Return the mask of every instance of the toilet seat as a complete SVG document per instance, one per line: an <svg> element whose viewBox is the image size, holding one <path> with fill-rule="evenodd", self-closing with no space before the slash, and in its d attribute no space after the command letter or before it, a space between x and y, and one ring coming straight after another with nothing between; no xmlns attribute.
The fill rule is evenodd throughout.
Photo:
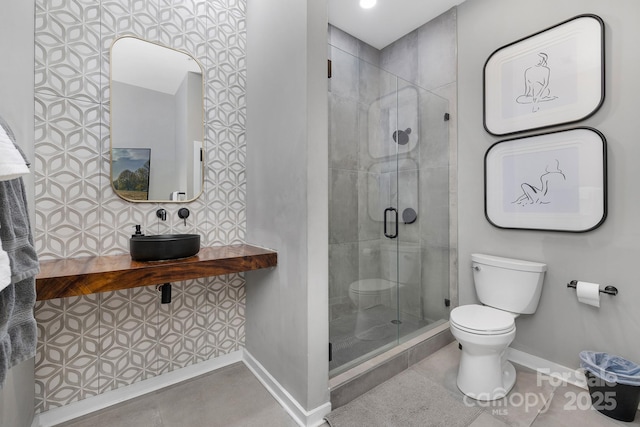
<svg viewBox="0 0 640 427"><path fill-rule="evenodd" d="M375 278L373 279L364 279L353 282L350 286L350 291L359 294L365 295L370 294L374 294L391 289L396 284L387 280L379 278Z"/></svg>
<svg viewBox="0 0 640 427"><path fill-rule="evenodd" d="M472 304L457 307L450 312L450 323L455 327L466 332L479 335L496 335L508 333L515 330L514 314L486 306Z"/></svg>

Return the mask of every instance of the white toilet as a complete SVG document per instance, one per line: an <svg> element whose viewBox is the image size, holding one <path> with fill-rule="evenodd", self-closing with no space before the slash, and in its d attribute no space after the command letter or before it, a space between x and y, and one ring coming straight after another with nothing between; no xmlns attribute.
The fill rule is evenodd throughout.
<svg viewBox="0 0 640 427"><path fill-rule="evenodd" d="M398 298L399 289L413 284L420 285L420 245L412 243L402 243L397 244L393 243L385 243L380 246L380 277L357 280L349 285L349 296L357 311L355 336L362 340L382 339L388 331L382 328L392 325L391 321L397 319L395 314ZM371 309L381 305L392 309L388 317L383 316ZM378 255L373 251L367 250L361 255L365 257ZM379 328L379 333L376 333L376 328Z"/></svg>
<svg viewBox="0 0 640 427"><path fill-rule="evenodd" d="M515 319L519 314L531 314L536 311L541 294L546 264L480 254L471 254L474 282L478 297L483 306L475 304L460 306L450 312L450 328L453 335L461 345L462 349L457 381L457 386L465 395L478 400L488 401L502 398L510 391L515 382L515 369L506 357L506 349L513 340L516 332Z"/></svg>

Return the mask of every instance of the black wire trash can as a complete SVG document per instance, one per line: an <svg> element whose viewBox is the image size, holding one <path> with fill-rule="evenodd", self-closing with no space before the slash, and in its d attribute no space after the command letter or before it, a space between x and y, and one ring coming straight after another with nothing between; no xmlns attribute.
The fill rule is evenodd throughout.
<svg viewBox="0 0 640 427"><path fill-rule="evenodd" d="M640 366L621 357L602 352L582 351L580 354L581 366L585 371L589 391L594 409L611 418L622 421L629 422L634 421L640 402Z"/></svg>

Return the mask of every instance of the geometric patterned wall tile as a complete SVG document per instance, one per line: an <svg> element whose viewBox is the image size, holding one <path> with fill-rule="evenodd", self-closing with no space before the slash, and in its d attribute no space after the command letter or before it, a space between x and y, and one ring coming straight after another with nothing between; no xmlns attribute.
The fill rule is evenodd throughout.
<svg viewBox="0 0 640 427"><path fill-rule="evenodd" d="M214 24L207 15L206 0L161 0L159 8L158 25L158 42L163 45L170 46L176 49L188 52L197 59L201 61L205 59L207 53L206 44L206 38L208 27Z"/></svg>
<svg viewBox="0 0 640 427"><path fill-rule="evenodd" d="M158 337L157 329L158 325L158 293L153 286L104 293L102 294L101 311L101 318L102 330L99 368L103 383L102 393L155 376L150 369L156 357Z"/></svg>
<svg viewBox="0 0 640 427"><path fill-rule="evenodd" d="M216 356L237 350L244 345L245 309L245 295L244 278L242 274L230 274L232 275L216 277L210 284L210 291L206 294L212 309L209 313L208 323L210 344Z"/></svg>
<svg viewBox="0 0 640 427"><path fill-rule="evenodd" d="M35 23L35 90L39 94L59 96L92 102L100 102L100 68L101 64L100 37L101 31L99 2L92 0L81 0L54 2L47 0L36 0Z"/></svg>
<svg viewBox="0 0 640 427"><path fill-rule="evenodd" d="M153 41L157 41L159 5L159 0L148 0L144 1L136 0L102 0L100 10L100 20L103 36L109 36L127 34L133 34L145 39ZM103 52L108 54L109 43L102 46Z"/></svg>
<svg viewBox="0 0 640 427"><path fill-rule="evenodd" d="M194 364L203 359L202 353L207 354L207 314L210 310L206 297L208 290L206 279L176 283L172 288L172 304L160 305L158 317L158 357L160 374L166 369L170 371Z"/></svg>
<svg viewBox="0 0 640 427"><path fill-rule="evenodd" d="M100 251L100 206L99 199L101 185L100 166L100 135L104 131L101 119L101 105L72 99L39 95L35 103L36 154L35 159L36 201L36 238L38 242L39 255L41 259L98 255Z"/></svg>
<svg viewBox="0 0 640 427"><path fill-rule="evenodd" d="M35 373L38 409L48 409L65 405L98 394L100 390L100 376L98 370L98 359L100 351L100 343L99 294L83 297L74 297L38 302L36 306L36 316L39 340L36 361L38 368Z"/></svg>
<svg viewBox="0 0 640 427"><path fill-rule="evenodd" d="M41 259L126 253L133 225L140 224L147 233L200 232L204 246L244 243L246 194L245 159L246 0L101 0L61 0L54 2L36 0L36 92L35 97L36 247ZM36 410L40 412L231 352L244 345L244 275L237 274L173 283L172 304L160 305L159 294L153 286L72 298L38 302L36 306L39 334L36 362ZM183 204L131 203L118 198L110 186L109 49L115 37L133 35L185 51L195 57L205 68L205 189L197 200ZM187 226L176 216L180 206L191 210ZM168 221L162 222L154 214L160 206L168 210Z"/></svg>
<svg viewBox="0 0 640 427"><path fill-rule="evenodd" d="M110 64L110 47L117 37L131 35L153 42L158 42L158 0L102 0L100 9L101 35L100 45L101 49L101 101L107 103L109 98Z"/></svg>

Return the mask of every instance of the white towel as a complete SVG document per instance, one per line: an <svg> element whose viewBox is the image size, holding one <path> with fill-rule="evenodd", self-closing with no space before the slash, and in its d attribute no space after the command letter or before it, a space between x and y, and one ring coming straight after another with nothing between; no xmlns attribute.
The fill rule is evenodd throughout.
<svg viewBox="0 0 640 427"><path fill-rule="evenodd" d="M9 285L11 284L11 272L10 263L8 255L2 248L2 243L0 239L0 292Z"/></svg>
<svg viewBox="0 0 640 427"><path fill-rule="evenodd" d="M29 174L29 169L24 159L5 130L3 126L0 126L0 181L7 181Z"/></svg>

